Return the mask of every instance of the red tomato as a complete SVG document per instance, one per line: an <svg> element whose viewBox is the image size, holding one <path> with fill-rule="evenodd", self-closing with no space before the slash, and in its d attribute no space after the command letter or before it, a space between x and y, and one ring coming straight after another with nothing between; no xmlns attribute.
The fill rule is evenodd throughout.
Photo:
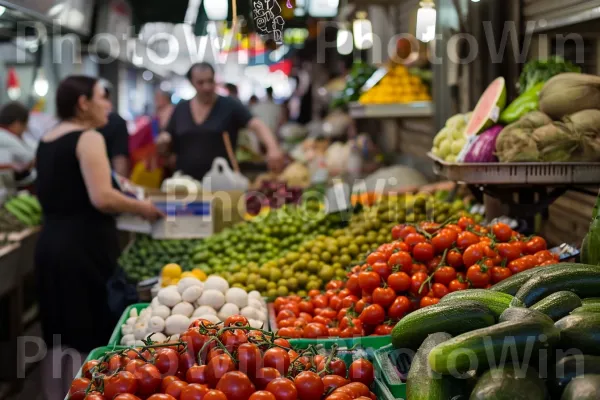
<svg viewBox="0 0 600 400"><path fill-rule="evenodd" d="M304 371L297 375L294 380L294 383L296 387L299 400L314 400L319 399L323 395L324 391L324 384L320 376L313 372L309 371Z"/></svg>
<svg viewBox="0 0 600 400"><path fill-rule="evenodd" d="M422 298L420 302L420 308L424 308L433 305L438 304L440 299L433 297L426 296Z"/></svg>
<svg viewBox="0 0 600 400"><path fill-rule="evenodd" d="M395 290L389 287L385 288L380 287L375 289L373 293L373 302L380 305L384 308L389 307L393 303L396 298Z"/></svg>
<svg viewBox="0 0 600 400"><path fill-rule="evenodd" d="M283 320L291 318L295 318L296 316L293 311L289 310L282 310L277 314L276 321L278 323Z"/></svg>
<svg viewBox="0 0 600 400"><path fill-rule="evenodd" d="M164 392L165 392L170 383L174 382L175 381L180 380L177 376L171 375L163 378L161 385L161 391Z"/></svg>
<svg viewBox="0 0 600 400"><path fill-rule="evenodd" d="M346 377L347 373L347 369L346 365L344 361L338 358L333 358L327 368L328 372L334 375L338 375L342 377ZM327 359L323 359L318 365L317 368L317 372L325 371L326 365Z"/></svg>
<svg viewBox="0 0 600 400"><path fill-rule="evenodd" d="M467 279L472 283L473 287L478 288L484 288L490 283L491 279L490 273L486 266L474 265L468 269L467 274Z"/></svg>
<svg viewBox="0 0 600 400"><path fill-rule="evenodd" d="M525 252L528 254L532 255L547 249L547 245L546 240L539 236L533 236L530 240L526 242L525 248Z"/></svg>
<svg viewBox="0 0 600 400"><path fill-rule="evenodd" d="M443 266L437 270L434 274L434 281L443 285L448 286L457 276L456 270L452 267L447 266Z"/></svg>
<svg viewBox="0 0 600 400"><path fill-rule="evenodd" d="M464 231L465 230L469 227L473 227L475 224L474 220L472 218L463 216L463 217L460 218L458 222L458 226Z"/></svg>
<svg viewBox="0 0 600 400"><path fill-rule="evenodd" d="M182 389L181 394L179 400L202 400L209 391L208 385L192 383Z"/></svg>
<svg viewBox="0 0 600 400"><path fill-rule="evenodd" d="M207 384L206 371L207 366L205 365L200 366L196 365L190 368L186 373L186 381L189 383L203 384Z"/></svg>
<svg viewBox="0 0 600 400"><path fill-rule="evenodd" d="M384 324L383 324L376 327L373 334L379 336L381 336L390 335L394 327L395 326Z"/></svg>
<svg viewBox="0 0 600 400"><path fill-rule="evenodd" d="M308 323L312 322L313 318L311 314L304 312L300 312L300 314L298 317L298 319L302 319L303 320L307 323Z"/></svg>
<svg viewBox="0 0 600 400"><path fill-rule="evenodd" d="M226 319L224 323L225 327L236 326L248 326L249 324L248 319L245 317L241 315L232 315Z"/></svg>
<svg viewBox="0 0 600 400"><path fill-rule="evenodd" d="M246 374L238 371L232 371L225 374L219 381L215 389L222 391L226 395L228 399L232 399L247 400L251 394L255 392L255 387Z"/></svg>
<svg viewBox="0 0 600 400"><path fill-rule="evenodd" d="M496 266L495 266L491 268L491 275L492 281L493 283L497 283L502 281L512 276L512 273L510 269L506 267Z"/></svg>
<svg viewBox="0 0 600 400"><path fill-rule="evenodd" d="M162 381L160 373L156 366L140 360L133 360L127 365L126 370L134 375L137 380L139 388L138 389L138 394L145 396L152 394L160 387ZM141 364L137 363L141 361Z"/></svg>
<svg viewBox="0 0 600 400"><path fill-rule="evenodd" d="M300 312L309 313L307 314L312 314L314 310L314 306L313 305L310 301L304 300L303 299L298 305Z"/></svg>
<svg viewBox="0 0 600 400"><path fill-rule="evenodd" d="M211 359L207 364L206 374L206 378L210 387L215 387L219 380L227 373L235 370L235 364L229 355L225 354L221 354ZM284 352L285 353L284 349L278 349Z"/></svg>
<svg viewBox="0 0 600 400"><path fill-rule="evenodd" d="M496 245L496 249L500 257L507 260L509 262L513 260L518 259L521 255L521 247L519 243L515 242L509 243L500 243Z"/></svg>
<svg viewBox="0 0 600 400"><path fill-rule="evenodd" d="M467 231L468 232L462 232L458 235L457 242L457 247L462 250L466 249L470 246L479 243L480 241L479 237L475 234Z"/></svg>
<svg viewBox="0 0 600 400"><path fill-rule="evenodd" d="M396 236L397 234L398 238L394 240L402 239L405 239L408 235L412 233L416 233L417 231L415 227L410 225L399 225L393 228L394 229L396 230ZM392 235L394 235L393 232Z"/></svg>
<svg viewBox="0 0 600 400"><path fill-rule="evenodd" d="M128 393L124 394L121 394L114 398L114 400L140 400L140 398L132 394ZM96 394L91 394L86 397L85 400L103 400L106 398L102 395Z"/></svg>
<svg viewBox="0 0 600 400"><path fill-rule="evenodd" d="M431 243L433 246L436 253L442 253L445 249L450 249L458 237L458 233L451 229L444 228L436 235L431 239Z"/></svg>
<svg viewBox="0 0 600 400"><path fill-rule="evenodd" d="M286 375L290 364L290 359L288 353L283 349L276 347L270 349L265 352L263 358L263 362L264 366L269 368L273 368L279 371L281 375ZM325 335L327 335L327 330L325 330Z"/></svg>
<svg viewBox="0 0 600 400"><path fill-rule="evenodd" d="M313 339L327 337L328 335L328 329L326 325L318 323L313 322L306 325L304 329L304 337Z"/></svg>
<svg viewBox="0 0 600 400"><path fill-rule="evenodd" d="M330 392L341 387L345 386L351 382L344 377L337 375L325 375L322 379L324 386L324 392Z"/></svg>
<svg viewBox="0 0 600 400"><path fill-rule="evenodd" d="M373 265L377 262L384 262L388 261L384 253L375 251L377 252L375 252L370 253L367 257L367 262L369 265Z"/></svg>
<svg viewBox="0 0 600 400"><path fill-rule="evenodd" d="M374 369L372 363L364 359L358 359L351 364L348 373L348 378L353 382L359 382L369 387L371 386L374 380Z"/></svg>
<svg viewBox="0 0 600 400"><path fill-rule="evenodd" d="M427 262L433 259L435 253L434 248L431 244L427 243L418 243L414 246L413 251L413 257L418 261Z"/></svg>
<svg viewBox="0 0 600 400"><path fill-rule="evenodd" d="M387 279L392 272L392 268L388 266L387 262L378 262L372 265L372 270L378 274L380 275L380 276L383 280L387 280Z"/></svg>
<svg viewBox="0 0 600 400"><path fill-rule="evenodd" d="M166 391L165 389L165 393L172 396L177 399L179 399L181 395L181 393L184 388L188 386L188 383L180 380L177 380L168 385Z"/></svg>
<svg viewBox="0 0 600 400"><path fill-rule="evenodd" d="M519 258L508 263L508 267L512 273L513 275L526 270L530 268L529 267L521 258Z"/></svg>
<svg viewBox="0 0 600 400"><path fill-rule="evenodd" d="M342 299L338 296L332 296L330 299L329 303L329 307L333 309L334 310L339 311L342 307Z"/></svg>
<svg viewBox="0 0 600 400"><path fill-rule="evenodd" d="M555 255L551 252L548 250L543 250L539 252L538 252L533 256L535 256L538 263L539 264L550 260L555 261Z"/></svg>
<svg viewBox="0 0 600 400"><path fill-rule="evenodd" d="M240 345L237 351L238 366L238 370L246 374L250 377L254 377L257 372L262 366L262 355L259 349L255 344L249 343L245 343ZM284 341L289 346L289 342Z"/></svg>
<svg viewBox="0 0 600 400"><path fill-rule="evenodd" d="M462 257L464 264L467 268L475 264L481 260L486 256L486 246L479 243L470 246L465 250Z"/></svg>
<svg viewBox="0 0 600 400"><path fill-rule="evenodd" d="M372 271L364 271L359 274L359 284L362 290L370 294L378 287L380 286L381 281L381 277L376 272Z"/></svg>
<svg viewBox="0 0 600 400"><path fill-rule="evenodd" d="M266 390L271 393L275 396L276 400L296 400L298 397L296 386L294 384L291 380L284 378L278 378L268 383Z"/></svg>
<svg viewBox="0 0 600 400"><path fill-rule="evenodd" d="M77 378L72 381L68 394L69 400L83 400L86 396L86 392L91 382L90 379L84 378Z"/></svg>
<svg viewBox="0 0 600 400"><path fill-rule="evenodd" d="M92 371L95 367L99 365L99 361L97 360L93 360L86 362L82 367L82 375L84 378L91 379L92 377Z"/></svg>
<svg viewBox="0 0 600 400"><path fill-rule="evenodd" d="M428 278L428 274L420 272L415 274L411 277L411 287L410 291L413 295L418 296L425 296L427 292L425 287L424 289L423 284Z"/></svg>
<svg viewBox="0 0 600 400"><path fill-rule="evenodd" d="M417 233L411 233L404 240L406 244L412 248L417 244L420 243L424 243L427 241L425 237L421 234Z"/></svg>
<svg viewBox="0 0 600 400"><path fill-rule="evenodd" d="M150 400L176 400L178 399L172 396L173 395L165 394L154 394L147 399Z"/></svg>
<svg viewBox="0 0 600 400"><path fill-rule="evenodd" d="M449 288L444 285L439 283L435 283L434 285L433 283L432 289L434 296L435 297L440 299L447 295L449 292Z"/></svg>
<svg viewBox="0 0 600 400"><path fill-rule="evenodd" d="M264 367L259 370L254 379L254 382L259 390L263 390L267 387L268 383L277 378L281 377L280 373L277 369L268 367Z"/></svg>
<svg viewBox="0 0 600 400"><path fill-rule="evenodd" d="M179 355L179 366L178 373L182 373L184 378L185 374L189 368L196 364L195 356L190 352L186 352Z"/></svg>
<svg viewBox="0 0 600 400"><path fill-rule="evenodd" d="M492 228L492 232L498 242L508 242L511 238L513 234L513 232L512 227L511 229L509 225L502 223L495 223Z"/></svg>
<svg viewBox="0 0 600 400"><path fill-rule="evenodd" d="M449 291L452 292L463 290L465 290L469 288L469 286L468 282L462 281L455 279L450 282L449 287Z"/></svg>
<svg viewBox="0 0 600 400"><path fill-rule="evenodd" d="M321 325L329 326L332 322L333 321L329 318L320 315L315 317L314 316L312 323L323 324Z"/></svg>
<svg viewBox="0 0 600 400"><path fill-rule="evenodd" d="M394 270L398 268L402 271L406 273L410 273L412 266L412 257L408 252L404 251L400 251L391 255L388 261L388 265Z"/></svg>
<svg viewBox="0 0 600 400"><path fill-rule="evenodd" d="M448 265L456 269L461 267L464 265L463 262L462 254L458 251L454 250L452 250L447 253L446 260Z"/></svg>
<svg viewBox="0 0 600 400"><path fill-rule="evenodd" d="M411 309L411 303L409 299L405 296L398 296L394 302L388 310L388 316L391 318L397 319L401 318L408 313Z"/></svg>
<svg viewBox="0 0 600 400"><path fill-rule="evenodd" d="M256 392L250 396L249 400L277 400L275 396L271 393L266 391L258 391Z"/></svg>
<svg viewBox="0 0 600 400"><path fill-rule="evenodd" d="M361 292L361 289L359 283L358 276L357 274L353 274L348 277L348 279L346 283L346 288L353 294L358 296Z"/></svg>
<svg viewBox="0 0 600 400"><path fill-rule="evenodd" d="M328 336L331 337L339 337L341 332L341 330L340 329L336 327L331 327L333 328L328 328Z"/></svg>
<svg viewBox="0 0 600 400"><path fill-rule="evenodd" d="M343 309L346 308L348 308L356 304L356 303L359 299L357 296L353 295L349 295L345 297L344 297L342 301L342 305Z"/></svg>
<svg viewBox="0 0 600 400"><path fill-rule="evenodd" d="M308 297L312 297L311 298L316 296L320 294L321 292L321 291L317 289L313 289L308 292Z"/></svg>
<svg viewBox="0 0 600 400"><path fill-rule="evenodd" d="M327 307L328 303L329 300L327 296L322 294L314 297L311 300L314 307L315 308L323 308Z"/></svg>
<svg viewBox="0 0 600 400"><path fill-rule="evenodd" d="M298 304L297 304L290 302L285 304L284 304L281 309L281 311L288 310L293 312L294 316L298 316L300 312Z"/></svg>
<svg viewBox="0 0 600 400"><path fill-rule="evenodd" d="M408 274L404 272L399 272L391 274L388 278L387 281L388 286L392 289L397 293L405 292L409 290L411 286L411 280Z"/></svg>
<svg viewBox="0 0 600 400"><path fill-rule="evenodd" d="M111 356L108 362L108 371L111 375L120 369L124 368L129 360L129 359L116 354L112 356Z"/></svg>
<svg viewBox="0 0 600 400"><path fill-rule="evenodd" d="M228 400L226 395L222 392L218 390L211 390L204 396L203 400Z"/></svg>
<svg viewBox="0 0 600 400"><path fill-rule="evenodd" d="M134 375L129 372L125 371L120 371L114 375L110 376L104 378L104 395L109 399L116 397L116 395L123 393L128 393L135 394L138 389L138 383Z"/></svg>
<svg viewBox="0 0 600 400"><path fill-rule="evenodd" d="M361 313L359 317L363 324L376 326L382 323L385 319L385 310L381 305L377 304L373 304L366 307Z"/></svg>
<svg viewBox="0 0 600 400"><path fill-rule="evenodd" d="M411 249L410 248L407 244L402 241L395 241L397 242L393 242L391 245L392 254L398 251L403 251L407 252Z"/></svg>

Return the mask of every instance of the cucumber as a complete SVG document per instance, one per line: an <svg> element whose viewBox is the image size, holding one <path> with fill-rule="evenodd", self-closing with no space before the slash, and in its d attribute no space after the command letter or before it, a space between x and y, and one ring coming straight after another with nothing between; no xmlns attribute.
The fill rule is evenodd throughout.
<svg viewBox="0 0 600 400"><path fill-rule="evenodd" d="M591 303L593 304L586 304L573 310L570 314L590 313L600 313L600 304L595 304Z"/></svg>
<svg viewBox="0 0 600 400"><path fill-rule="evenodd" d="M555 323L555 327L560 330L560 345L563 350L576 349L580 350L583 354L600 355L600 314L596 313L581 313L567 316Z"/></svg>
<svg viewBox="0 0 600 400"><path fill-rule="evenodd" d="M505 366L505 367L492 369L483 374L471 394L470 400L500 400L504 399L509 400L546 400L548 393L544 381L540 379L537 372L532 368L527 368L525 372L515 370L514 366Z"/></svg>
<svg viewBox="0 0 600 400"><path fill-rule="evenodd" d="M531 309L520 307L510 307L503 312L499 319L499 322L515 321L538 320L547 324L552 325L554 324L554 321L547 315L541 312Z"/></svg>
<svg viewBox="0 0 600 400"><path fill-rule="evenodd" d="M19 221L28 226L30 226L34 225L34 221L32 220L30 216L22 212L20 209L10 202L9 202L4 205L4 206L10 213L16 217Z"/></svg>
<svg viewBox="0 0 600 400"><path fill-rule="evenodd" d="M538 350L554 346L559 341L560 331L554 326L538 320L530 321L508 321L486 328L478 329L455 337L437 346L430 352L429 359L431 369L442 374L461 373L475 368L484 369L494 367L502 361L501 357L511 354L513 349L518 356L518 361L531 358L531 356L538 354Z"/></svg>
<svg viewBox="0 0 600 400"><path fill-rule="evenodd" d="M584 306L592 304L600 304L600 297L590 297L592 298L588 298L582 299L582 305Z"/></svg>
<svg viewBox="0 0 600 400"><path fill-rule="evenodd" d="M447 332L452 335L456 335L476 329L490 326L495 323L495 317L491 310L477 302L469 301L465 301L457 305L453 301L449 304L439 304L420 309L407 315L397 323L392 332L392 344L397 348L418 349L428 335L438 332Z"/></svg>
<svg viewBox="0 0 600 400"><path fill-rule="evenodd" d="M581 307L582 303L580 298L575 293L568 291L559 291L541 300L530 308L541 312L549 316L552 320L557 321L567 315L578 307Z"/></svg>
<svg viewBox="0 0 600 400"><path fill-rule="evenodd" d="M23 194L18 196L18 200L19 199L29 205L35 213L37 213L41 214L42 212L41 204L39 202L37 198L28 194Z"/></svg>
<svg viewBox="0 0 600 400"><path fill-rule="evenodd" d="M596 400L600 399L600 375L587 374L584 376L573 380L568 384L563 393L561 400Z"/></svg>
<svg viewBox="0 0 600 400"><path fill-rule="evenodd" d="M525 306L529 307L553 293L566 290L572 291L580 297L590 297L596 295L600 292L600 267L582 264L564 263L554 267L542 268L543 273L533 275L518 291L515 297L522 301Z"/></svg>
<svg viewBox="0 0 600 400"><path fill-rule="evenodd" d="M584 355L568 355L570 356L563 357L556 363L555 367L551 372L553 376L548 381L551 392L558 394L552 397L560 398L562 392L573 378L586 374L600 374L600 356Z"/></svg>
<svg viewBox="0 0 600 400"><path fill-rule="evenodd" d="M499 318L502 313L508 308L510 307L511 303L515 298L511 295L500 292L495 292L483 289L468 289L461 291L457 291L449 294L442 298L439 303L442 304L457 302L461 303L467 300L479 302L486 306L494 313L496 318Z"/></svg>
<svg viewBox="0 0 600 400"><path fill-rule="evenodd" d="M463 394L464 382L461 381L449 375L443 376L432 371L429 365L428 360L429 352L436 346L452 338L450 334L440 332L428 336L418 350L412 361L408 375L406 385L406 394L408 399L415 400L447 400L459 395Z"/></svg>
<svg viewBox="0 0 600 400"><path fill-rule="evenodd" d="M489 288L493 291L509 294L514 296L524 283L528 281L530 277L539 272L540 272L538 268L533 268L519 273L514 275L509 278L502 281Z"/></svg>

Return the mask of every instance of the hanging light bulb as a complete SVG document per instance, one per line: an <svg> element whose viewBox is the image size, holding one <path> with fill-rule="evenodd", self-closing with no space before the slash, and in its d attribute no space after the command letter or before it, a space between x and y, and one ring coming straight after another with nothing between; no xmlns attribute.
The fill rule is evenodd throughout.
<svg viewBox="0 0 600 400"><path fill-rule="evenodd" d="M372 26L371 21L367 19L367 12L361 11L356 13L356 18L353 23L354 44L357 49L362 50L370 49L373 45L373 37Z"/></svg>
<svg viewBox="0 0 600 400"><path fill-rule="evenodd" d="M417 13L417 18L416 35L417 39L423 42L429 42L435 39L436 19L436 14L435 5L432 0L425 0L420 3L420 7Z"/></svg>
<svg viewBox="0 0 600 400"><path fill-rule="evenodd" d="M345 27L339 27L337 34L337 48L338 52L342 55L347 55L353 52L353 35L351 31Z"/></svg>
<svg viewBox="0 0 600 400"><path fill-rule="evenodd" d="M0 6L0 18L6 11L6 7L2 6Z"/></svg>
<svg viewBox="0 0 600 400"><path fill-rule="evenodd" d="M45 75L42 69L39 69L36 79L34 83L34 90L35 94L39 97L44 97L48 94L49 88L49 83L45 76Z"/></svg>
<svg viewBox="0 0 600 400"><path fill-rule="evenodd" d="M207 16L209 20L218 21L226 20L228 15L228 0L203 0L204 4L204 9Z"/></svg>

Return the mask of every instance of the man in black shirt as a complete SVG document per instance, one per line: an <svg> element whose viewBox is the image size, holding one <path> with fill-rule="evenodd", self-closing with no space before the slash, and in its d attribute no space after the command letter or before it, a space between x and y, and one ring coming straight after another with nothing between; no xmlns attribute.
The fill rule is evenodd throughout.
<svg viewBox="0 0 600 400"><path fill-rule="evenodd" d="M97 130L104 136L106 144L108 156L113 170L118 174L124 177L129 177L129 136L126 121L119 115L112 110L108 118L108 124L102 128ZM110 98L110 88L108 83L104 83L107 98Z"/></svg>

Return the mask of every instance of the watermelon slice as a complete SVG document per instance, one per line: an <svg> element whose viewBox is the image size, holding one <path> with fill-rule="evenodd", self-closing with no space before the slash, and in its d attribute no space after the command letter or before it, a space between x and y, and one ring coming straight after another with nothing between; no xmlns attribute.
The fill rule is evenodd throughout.
<svg viewBox="0 0 600 400"><path fill-rule="evenodd" d="M500 114L506 106L506 87L504 77L499 77L489 85L479 100L472 114L472 116L465 130L465 136L469 137L477 135L493 125L498 121Z"/></svg>

